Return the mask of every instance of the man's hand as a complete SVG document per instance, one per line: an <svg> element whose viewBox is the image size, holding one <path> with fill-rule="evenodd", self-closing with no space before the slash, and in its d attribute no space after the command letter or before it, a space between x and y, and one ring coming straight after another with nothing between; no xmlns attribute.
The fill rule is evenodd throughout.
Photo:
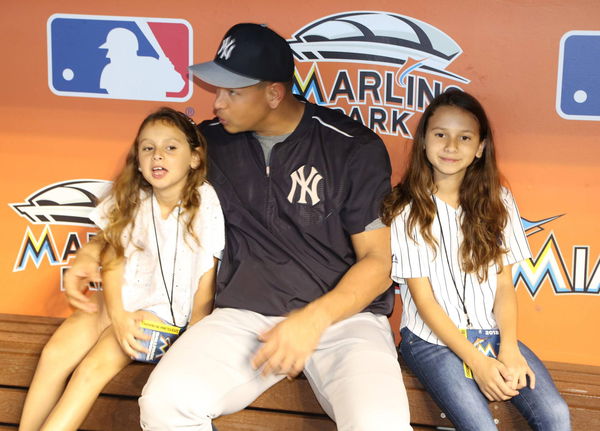
<svg viewBox="0 0 600 431"><path fill-rule="evenodd" d="M526 360L521 353L517 346L508 348L501 345L500 352L497 359L506 367L512 379L506 382L512 389L517 390L521 389L527 386L527 376L529 376L531 390L535 388L535 374L529 366Z"/></svg>
<svg viewBox="0 0 600 431"><path fill-rule="evenodd" d="M360 312L372 302L374 298L386 291L392 282L389 278L391 265L390 230L388 227L363 232L350 236L357 259L333 289L310 303L303 308L292 312L281 322L260 336L260 340L264 343L252 360L252 365L257 369L263 367L262 374L284 374L291 378L302 372L308 358L316 348L324 331L331 325Z"/></svg>
<svg viewBox="0 0 600 431"><path fill-rule="evenodd" d="M519 394L516 390L511 388L506 382L512 380L512 376L507 368L499 361L493 358L482 355L472 367L473 375L475 380L483 394L491 401L498 401L507 400Z"/></svg>
<svg viewBox="0 0 600 431"><path fill-rule="evenodd" d="M262 374L266 376L270 374L284 374L291 378L297 376L303 369L308 358L318 345L321 335L329 325L323 318L316 315L304 308L292 312L282 321L259 337L263 344L252 360L252 366L256 369L263 367Z"/></svg>
<svg viewBox="0 0 600 431"><path fill-rule="evenodd" d="M146 353L148 350L139 343L138 340L146 340L150 339L150 336L143 332L140 326L141 321L147 317L147 314L152 314L144 311L130 312L123 311L111 317L114 334L122 349L129 357L134 358L141 352ZM156 320L155 316L152 320Z"/></svg>
<svg viewBox="0 0 600 431"><path fill-rule="evenodd" d="M98 261L91 256L84 253L77 256L72 266L65 274L64 282L65 294L70 305L75 308L88 312L95 312L99 309L96 304L86 294L89 290L89 282L98 283L102 282L101 278Z"/></svg>

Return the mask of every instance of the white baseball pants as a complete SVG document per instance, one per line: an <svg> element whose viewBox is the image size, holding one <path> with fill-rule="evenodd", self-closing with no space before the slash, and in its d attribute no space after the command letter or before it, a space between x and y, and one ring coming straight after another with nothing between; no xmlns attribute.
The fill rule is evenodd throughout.
<svg viewBox="0 0 600 431"><path fill-rule="evenodd" d="M251 359L260 346L258 337L284 318L265 316L251 311L225 308L216 310L184 333L161 360L152 373L139 400L141 411L141 425L144 430L184 430L211 431L211 420L221 415L230 414L245 408L262 393L286 376L281 375L261 376L260 371L252 368ZM388 320L385 316L368 313L359 313L328 328L324 333L317 348L306 364L304 372L322 407L335 422L340 431L394 430L399 431L411 430L408 402Z"/></svg>

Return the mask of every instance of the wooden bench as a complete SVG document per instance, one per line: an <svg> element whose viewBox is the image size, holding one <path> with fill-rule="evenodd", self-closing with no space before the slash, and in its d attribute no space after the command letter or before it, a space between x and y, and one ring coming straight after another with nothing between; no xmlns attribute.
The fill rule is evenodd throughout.
<svg viewBox="0 0 600 431"><path fill-rule="evenodd" d="M41 351L47 340L63 319L54 318L0 314L0 430L15 430L18 423L24 399ZM217 419L215 423L220 431L263 431L268 430L305 431L335 431L335 425L325 414L316 400L306 380L299 378L293 381L284 380L269 390L243 411ZM147 364L133 363L121 372L104 390L81 429L86 430L139 430L139 416L137 398L152 368ZM548 367L562 395L570 406L573 430L600 430L600 367L547 362ZM403 366L404 381L408 394L414 430L427 430L452 426L437 407L413 375ZM527 430L528 426L510 403L490 403L490 409L498 420L500 430Z"/></svg>

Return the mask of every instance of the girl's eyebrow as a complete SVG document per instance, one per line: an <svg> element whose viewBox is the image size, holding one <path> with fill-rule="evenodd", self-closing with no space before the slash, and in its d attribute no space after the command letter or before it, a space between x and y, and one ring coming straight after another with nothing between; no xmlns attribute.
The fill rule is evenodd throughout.
<svg viewBox="0 0 600 431"><path fill-rule="evenodd" d="M176 137L169 137L162 141L158 141L158 145L159 144L162 142L170 142L174 141L178 143L179 143L183 142ZM138 140L138 143L141 144L141 143L146 141L150 141L154 144L155 140L149 137L145 137L143 138Z"/></svg>
<svg viewBox="0 0 600 431"><path fill-rule="evenodd" d="M448 128L447 127L439 126L433 126L435 127L431 127L430 130L448 130ZM477 132L471 129L462 129L464 130L460 130L459 133L464 133L466 132L475 134Z"/></svg>

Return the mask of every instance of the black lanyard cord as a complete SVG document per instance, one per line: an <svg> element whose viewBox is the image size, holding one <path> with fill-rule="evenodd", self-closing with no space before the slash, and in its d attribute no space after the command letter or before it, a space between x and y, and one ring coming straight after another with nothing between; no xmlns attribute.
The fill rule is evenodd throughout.
<svg viewBox="0 0 600 431"><path fill-rule="evenodd" d="M452 267L448 254L447 248L444 235L439 213L437 208L437 204L436 199L433 194L431 196L434 202L438 223L440 230L440 234L442 242L442 246L448 266L451 278L457 294L462 306L464 314L467 320L467 327L472 328L471 320L468 314L465 302L466 296L466 282L467 274L465 271L462 285L463 291L463 295L461 296L457 286Z"/></svg>
<svg viewBox="0 0 600 431"><path fill-rule="evenodd" d="M175 248L173 262L172 276L171 285L171 289L170 294L168 289L164 273L160 251L160 247L157 232L154 211L154 195L152 192L151 201L151 210L154 233L156 244L158 256L160 270L166 294L169 302L170 310L173 321L173 325L177 327L173 309L173 301L174 283L176 268L177 251L178 247L179 225L179 219L181 211L181 208L178 206L177 222L175 244Z"/></svg>

